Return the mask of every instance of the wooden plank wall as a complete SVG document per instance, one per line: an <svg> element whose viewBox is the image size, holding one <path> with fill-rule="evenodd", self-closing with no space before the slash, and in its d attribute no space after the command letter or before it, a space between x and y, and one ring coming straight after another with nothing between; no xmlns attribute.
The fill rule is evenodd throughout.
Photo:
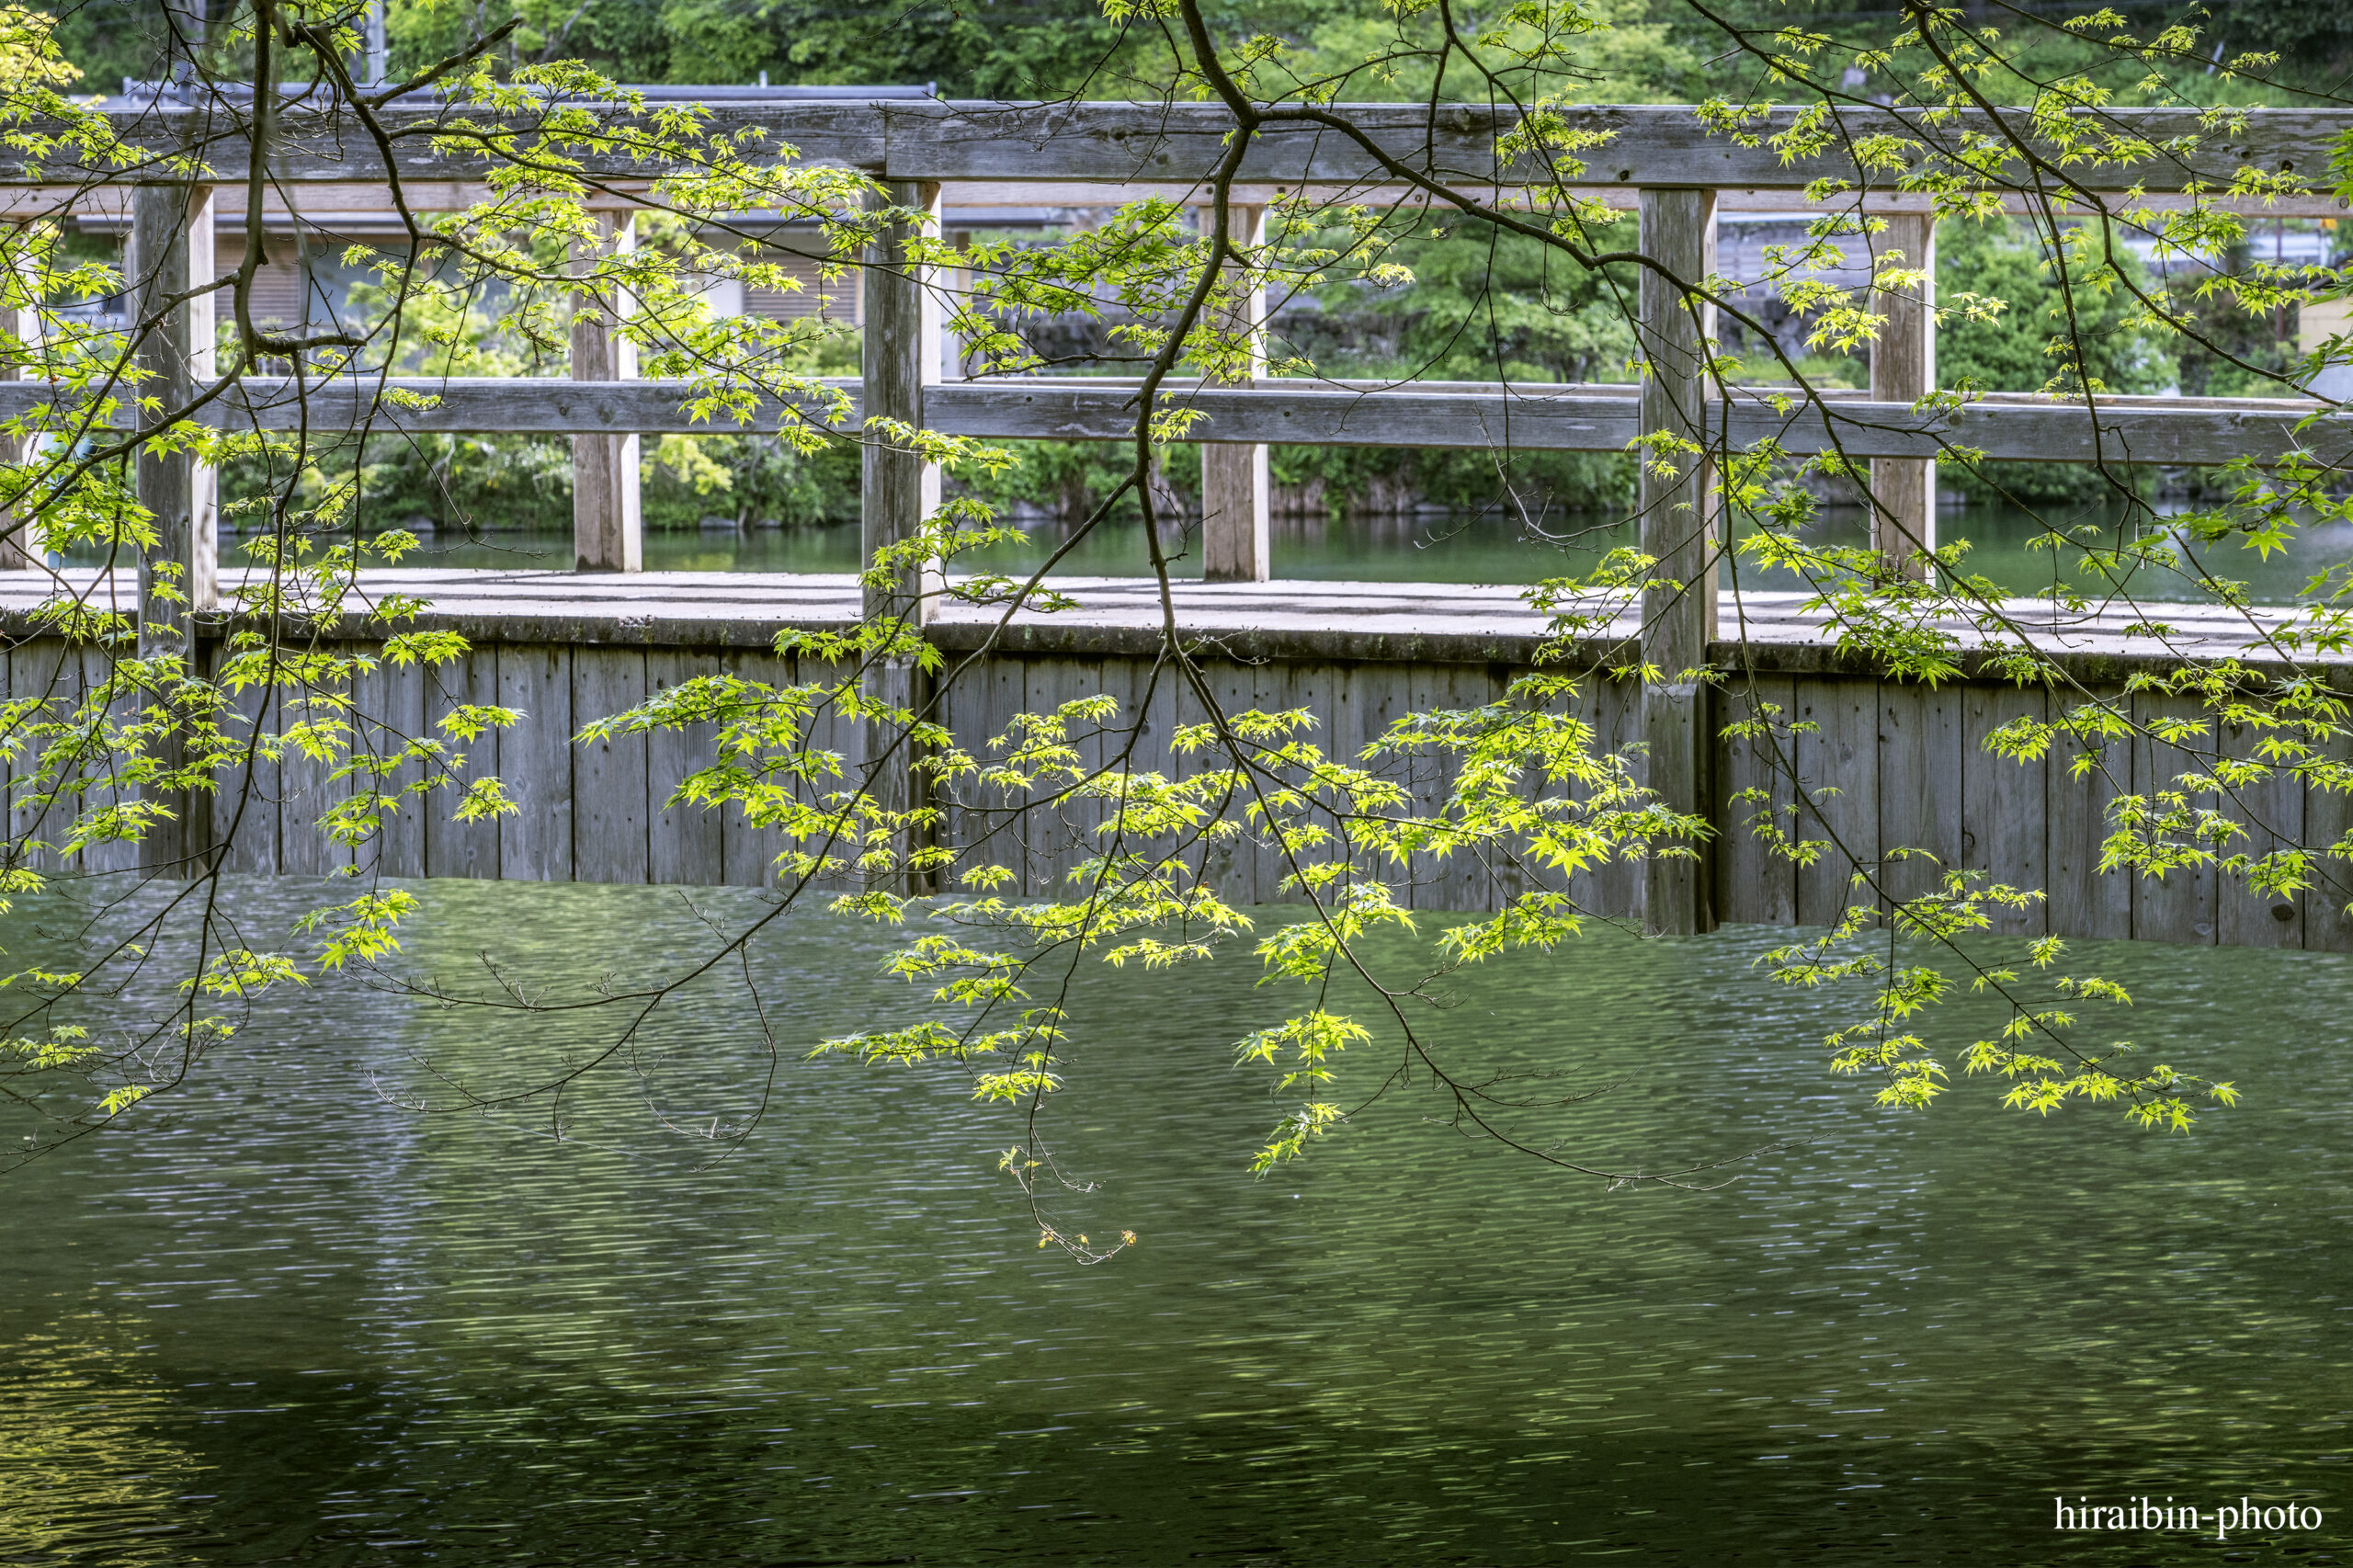
<svg viewBox="0 0 2353 1568"><path fill-rule="evenodd" d="M2062 737L2042 759L2020 765L1986 751L1985 737L2017 717L2043 720L2085 704L2131 705L2136 722L2200 716L2183 699L2131 697L2112 687L2061 698L2004 685L1962 684L1938 688L1851 677L1773 677L1756 681L1754 702L1781 706L1791 723L1820 727L1768 742L1729 741L1720 746L1719 784L1726 798L1750 789L1769 791L1772 809L1784 813L1801 793L1815 802L1780 818L1799 839L1835 841L1877 867L1877 901L1923 892L1943 866L1982 871L1989 881L2047 893L2024 910L1996 912L1995 929L2017 934L2353 950L2343 905L2353 893L2341 867L2319 887L2293 896L2261 895L2210 868L2174 870L2161 879L2098 869L2114 796L2167 790L2192 763L2187 750L2141 736L2101 744ZM1851 862L1833 853L1802 871L1770 855L1737 822L1728 824L1717 860L1720 917L1727 922L1818 925L1836 919L1847 898L1872 899L1873 889L1850 889ZM2252 828L2244 851L2259 855L2284 838L2332 843L2348 816L2347 800L2277 780L2244 792L2231 812ZM1777 744L1795 762L1796 782L1767 755ZM1929 850L1934 860L1893 858L1904 847ZM2251 747L2252 737L2222 735L2223 749ZM1734 691L1720 699L1742 710L1752 699ZM2201 744L2216 744L2210 721Z"/></svg>
<svg viewBox="0 0 2353 1568"><path fill-rule="evenodd" d="M2020 766L1990 754L1985 738L2011 719L2062 716L2080 701L2131 704L2137 721L2199 715L2176 700L2100 689L2063 699L2000 685L1916 686L1843 676L1764 676L1718 693L1715 723L1753 713L1771 721L1768 733L1718 740L1714 753L1713 915L1721 923L1820 926L1857 900L1914 897L1955 866L2047 898L1995 919L2003 932L2353 951L2353 878L2336 867L2319 888L2293 897L2258 896L2231 875L2177 870L2161 881L2097 870L2111 796L2164 790L2190 763L2184 749L2143 738L2098 744L2062 737L2045 758ZM781 835L669 799L681 778L712 760L710 733L574 742L583 724L690 678L724 672L782 687L828 677L827 667L763 653L490 643L438 670L377 668L350 693L362 752L384 755L466 702L520 708L527 722L461 747L460 778L497 773L520 810L491 823L450 822L450 790L404 811L356 857L321 836L315 822L353 787L307 758L230 772L213 803L213 833L232 873L431 877L773 887ZM1015 716L1102 694L1120 704L1113 722L1074 723L1070 739L1087 766L1184 778L1222 764L1170 752L1176 729L1208 719L1208 706L1174 668L1142 658L1000 655L963 667L940 696L948 727L986 763ZM1502 665L1270 662L1211 664L1207 688L1228 715L1307 708L1317 721L1303 738L1350 763L1408 711L1476 707L1501 699L1517 671ZM1020 895L1069 892L1084 860L1107 849L1100 801L1051 799L1051 783L1012 798L965 781L942 797L949 842L1014 869ZM1462 853L1382 872L1397 901L1417 910L1485 909L1546 876ZM2254 830L2253 854L2285 839L2332 842L2353 824L2353 801L2276 782L2245 792L2231 811ZM1186 862L1231 900L1254 903L1297 900L1283 857L1257 834L1187 845ZM63 712L105 675L100 659L39 639L0 653L10 697L45 697ZM1575 705L1602 751L1635 746L1639 707L1630 686L1593 675ZM1571 877L1568 891L1597 915L1640 919L1641 869L1610 863ZM1 758L14 831L62 842L71 815L54 807L35 825L21 747ZM246 694L233 722L279 731L344 693ZM1423 752L1382 766L1434 812L1454 782L1441 758ZM35 857L51 873L106 876L135 866L130 850L106 846L72 858ZM1836 844L1807 869L1772 852L1753 829L1760 809L1793 838ZM859 762L856 727L823 718L813 739L853 777ZM2242 752L2256 739L2208 725L2204 740ZM1855 887L1850 856L1872 869L1872 884Z"/></svg>

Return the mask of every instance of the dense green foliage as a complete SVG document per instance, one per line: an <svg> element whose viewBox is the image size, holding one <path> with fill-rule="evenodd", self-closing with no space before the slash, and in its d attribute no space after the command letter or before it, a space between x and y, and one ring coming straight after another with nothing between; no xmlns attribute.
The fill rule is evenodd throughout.
<svg viewBox="0 0 2353 1568"><path fill-rule="evenodd" d="M1381 253L1394 274L1337 278L1312 290L1302 308L1284 317L1279 345L1328 377L1377 381L1571 382L1626 381L1636 352L1624 305L1634 279L1622 267L1597 273L1572 267L1548 246L1488 223L1438 220L1415 223ZM1278 474L1288 483L1313 487L1335 515L1376 496L1415 497L1460 510L1502 506L1528 517L1621 506L1632 498L1633 465L1631 458L1586 453L1461 452L1369 449L1291 449L1277 455Z"/></svg>
<svg viewBox="0 0 2353 1568"><path fill-rule="evenodd" d="M2117 394L2154 393L2177 384L2172 338L2153 327L2130 290L2113 286L2085 287L2075 280L2096 270L2071 256L2069 267L2053 267L2054 249L2023 222L1998 220L1940 223L1937 241L1939 296L1976 292L2003 300L2007 308L1988 319L1955 318L1939 334L1937 347L1938 384L1949 389L2002 392L2071 391L2084 383ZM2063 465L1994 462L1973 469L1948 464L1944 482L1979 498L1995 496L2029 504L2089 502L2105 496L2112 481L2098 472ZM2117 257L2120 276L2144 289L2150 284L2143 269L2128 255Z"/></svg>
<svg viewBox="0 0 2353 1568"><path fill-rule="evenodd" d="M757 6L723 0L507 0L514 14L526 18L508 47L512 62L576 58L625 82L748 85L759 79L815 85L925 85L950 97L1048 98L1084 90L1098 97L1158 96L1167 40L1160 26L1075 0L934 0L905 6L848 6L814 0L766 0ZM1302 64L1327 59L1344 69L1379 44L1386 26L1344 0L1224 0L1203 7L1208 22L1221 37L1280 36L1302 51ZM1633 25L1596 43L1623 100L1694 96L1701 81L1697 61L1662 24ZM396 69L442 56L470 37L479 13L452 0L392 0L392 28ZM1406 75L1394 83L1359 82L1366 97L1417 96L1422 85ZM1643 22L1640 11L1607 6L1630 25Z"/></svg>
<svg viewBox="0 0 2353 1568"><path fill-rule="evenodd" d="M2299 73L2321 81L2329 73L2341 71L2353 52L2353 15L2344 6L2302 0L2222 0L2212 7L2215 30L2231 48L2275 52L2298 64Z"/></svg>

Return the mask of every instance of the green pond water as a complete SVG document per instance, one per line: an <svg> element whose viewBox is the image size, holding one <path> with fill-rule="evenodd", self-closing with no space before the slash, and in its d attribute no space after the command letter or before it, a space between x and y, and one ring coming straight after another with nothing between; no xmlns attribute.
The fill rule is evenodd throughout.
<svg viewBox="0 0 2353 1568"><path fill-rule="evenodd" d="M1748 928L1650 945L1614 931L1451 983L1420 1026L1523 1139L1588 1165L1656 1170L1756 1152L1719 1191L1610 1187L1462 1136L1419 1084L1376 1103L1306 1163L1255 1181L1245 1164L1278 1110L1229 1042L1292 1006L1239 953L1174 975L1079 971L1071 1084L1045 1127L1073 1176L1099 1185L1052 1199L1069 1229L1142 1241L1101 1267L1036 1249L1034 1223L995 1163L1018 1129L952 1074L801 1059L818 1038L910 1014L908 989L876 976L881 936L797 915L759 947L748 971L776 1040L764 1042L743 973L700 983L646 1025L628 1072L583 1078L555 1143L544 1103L484 1114L420 1114L404 1098L526 1087L614 1040L616 1012L458 1013L346 980L275 996L186 1086L110 1132L13 1171L0 1309L0 1562L30 1564L1271 1564L2336 1562L2345 1550L2353 1386L2347 1137L2353 962L2336 956L2086 945L2073 960L2132 990L2126 1032L2154 1058L2238 1082L2246 1102L2181 1136L2134 1133L2105 1111L2024 1119L1965 1080L1932 1115L1882 1111L1820 1064L1847 998L1768 989L1750 966L1779 934ZM690 960L710 934L675 892L439 882L402 969L481 991L485 949L532 993L563 999ZM2132 1544L2054 1532L2053 1497L2146 1495L2211 1509L2242 1497L2322 1509L2320 1529ZM73 960L118 927L51 903L6 917L11 962ZM318 890L232 882L228 909L263 946ZM689 1135L740 1121L772 1072L765 1121L733 1159ZM761 908L745 892L695 895L701 915L740 924ZM120 1023L156 1005L162 969L113 1006ZM1359 1083L1395 1059L1387 1038L1346 1061ZM1986 1021L1965 1006L1937 1027L1952 1045Z"/></svg>
<svg viewBox="0 0 2353 1568"><path fill-rule="evenodd" d="M1272 553L1276 576L1311 580L1516 584L1589 571L1606 550L1637 542L1631 529L1597 516L1583 520L1552 515L1541 535L1507 517L1389 517L1276 521ZM2117 516L2110 507L2054 508L2035 516L2016 508L1979 507L1940 517L1939 539L1970 540L1968 569L2015 593L2047 592L2063 580L2097 588L2078 568L2082 551L2055 552L2029 544L2053 526L2113 530ZM860 566L858 528L846 524L823 528L648 532L644 564L654 570L849 573ZM2290 602L2315 573L2353 556L2353 528L2333 526L2309 530L2268 561L2239 546L2201 547L2194 556L2212 575L2246 582L2259 602ZM573 560L569 534L523 531L451 532L426 536L426 550L405 561L410 565L563 569ZM1064 575L1147 575L1152 567L1139 526L1106 529L1082 541L1056 567ZM972 566L1011 571L1036 567L1064 538L1058 527L1032 527L1029 541L966 558ZM2206 599L2204 585L2179 571L2152 567L2136 572L2128 587L2135 597L2162 600ZM1861 546L1866 520L1859 509L1826 511L1810 537L1820 543ZM1780 590L1803 586L1792 574L1763 573L1745 558L1737 564L1743 584ZM1166 543L1180 574L1199 575L1199 555L1173 533Z"/></svg>

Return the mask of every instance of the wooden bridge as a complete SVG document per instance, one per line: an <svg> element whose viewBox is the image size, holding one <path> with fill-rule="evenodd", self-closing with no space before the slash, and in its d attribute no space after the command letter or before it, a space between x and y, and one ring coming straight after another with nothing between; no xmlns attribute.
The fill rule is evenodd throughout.
<svg viewBox="0 0 2353 1568"><path fill-rule="evenodd" d="M1138 582L1057 580L1080 608L1009 618L946 602L920 581L879 593L846 577L640 573L635 438L686 428L683 385L632 381L606 320L588 307L574 331L574 381L392 382L438 400L425 407L383 404L378 381L306 389L249 377L205 415L237 427L335 429L529 431L575 437L577 573L372 573L362 591L420 593L474 651L449 668L373 671L356 707L389 733L420 734L454 703L498 701L531 720L473 751L523 804L500 823L404 817L369 849L359 869L386 875L764 885L782 845L733 821L666 803L708 736L574 744L578 726L694 675L726 670L788 684L802 674L772 649L779 628L842 629L874 612L909 606L941 647L973 659L936 694L947 724L973 744L1018 713L1102 692L1144 723L1132 765L1176 773L1167 737L1198 714L1167 675L1156 588ZM2123 694L2134 671L2245 653L2281 614L2168 608L2171 631L2153 634L2138 615L2062 617L2041 601L2008 606L2076 686L2063 699L1974 674L1930 689L1839 656L1791 595L1720 598L1707 461L1685 460L1643 475L1643 548L1690 592L1656 588L1585 645L1591 665L1633 654L1663 673L1716 665L1729 682L1589 680L1582 698L1603 747L1633 747L1663 798L1717 824L1703 858L1606 869L1574 887L1594 909L1674 934L1729 922L1824 923L1847 904L1849 867L1904 846L2050 895L2009 928L2064 935L2353 949L2346 887L2264 899L2207 870L2140 880L2097 870L2109 795L2163 787L2187 759L2138 730L2089 781L1995 758L1982 743L2006 721L2103 699L2141 719L2194 713L2173 699ZM1203 413L1206 582L1178 586L1179 629L1228 710L1309 708L1330 751L1353 753L1404 712L1490 702L1531 662L1545 626L1513 589L1271 581L1266 443L1619 451L1643 431L1674 430L1717 455L1765 439L1872 461L1876 542L1893 556L1935 541L1934 460L1961 448L1991 460L2171 465L2348 455L2353 420L2302 401L1986 397L1956 407L1920 405L1936 382L1929 301L1891 297L1869 392L1790 410L1764 395L1713 396L1702 373L1709 308L1646 271L1637 326L1654 372L1640 387L1304 383L1175 386L1165 399ZM716 106L805 153L874 174L896 207L938 213L948 187L1120 200L1145 188L1200 199L1227 128L1201 106L895 104ZM1688 109L1599 109L1617 139L1595 156L1591 190L1641 211L1640 246L1677 279L1709 276L1720 189L1748 204L1796 206L1810 181L1842 173L1893 226L1881 239L1933 275L1933 225L1921 199L1828 155L1794 161L1701 134ZM1132 439L1135 385L1095 378L954 380L937 279L907 263L903 232L870 256L858 413L990 437ZM164 540L139 574L0 573L10 694L71 696L102 672L103 655L46 636L27 612L61 585L179 628L204 650L220 595L209 474L183 459L142 458L139 483ZM1495 116L1448 107L1433 139L1415 110L1348 109L1372 130L1370 145L1287 129L1253 143L1239 199L1299 189L1393 203L1426 199L1425 180L1490 194L1550 174L1497 162ZM2133 187L2321 168L2347 116L2254 110L2245 129L2216 134L2169 110L2111 117L2149 137L2143 163L2066 171L2071 203L2126 210ZM144 352L168 403L210 382L211 301L166 302L213 277L208 187L153 183L132 194L131 269L142 314L169 321ZM173 853L241 872L307 876L343 869L312 824L333 800L324 767L292 761L249 790L225 788ZM327 214L393 173L450 206L479 192L483 165L430 142L416 112L392 172L362 141L296 123L268 165ZM863 528L870 551L906 538L937 504L939 476L909 452L866 448ZM2346 800L2283 779L2241 797L2262 835L2332 843L2348 825ZM1767 855L1741 825L1748 789L1792 804L1812 801L1802 835L1834 837L1839 852L1803 870ZM1735 690L1811 724L1793 739L1797 781L1719 730ZM1410 869L1410 902L1431 909L1486 907L1499 888L1462 857ZM1025 890L1044 893L1082 853L1086 823L1025 823ZM650 175L622 140L589 174L619 245ZM1229 897L1277 898L1279 868L1246 847L1212 869ZM13 171L15 212L87 193L72 168ZM162 142L243 156L239 127L164 117ZM194 615L153 593L156 561L176 562L197 591ZM1956 131L1870 110L1859 119L1936 146ZM0 384L0 414L40 405L45 388ZM71 871L135 870L118 851L92 848ZM330 643L368 638L357 622L300 629ZM1886 870L1896 893L1929 874L1917 860ZM2285 210L2336 212L2336 199L2293 195ZM1448 784L1431 763L1413 783L1432 801ZM847 727L825 743L855 761L861 742ZM981 829L951 812L949 838Z"/></svg>

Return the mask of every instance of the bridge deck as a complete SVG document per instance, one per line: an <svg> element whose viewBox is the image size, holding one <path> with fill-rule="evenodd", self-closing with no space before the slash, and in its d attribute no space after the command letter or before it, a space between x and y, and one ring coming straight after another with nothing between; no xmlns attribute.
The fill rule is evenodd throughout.
<svg viewBox="0 0 2353 1568"><path fill-rule="evenodd" d="M764 649L781 627L844 630L858 617L858 589L853 575L669 572L620 575L536 570L390 569L362 573L360 593L371 601L404 594L431 601L424 624L450 627L479 642ZM1519 663L1530 658L1547 629L1518 586L1289 580L1259 584L1177 583L1173 595L1179 630L1233 656ZM2207 605L2116 606L2076 614L2034 599L2012 599L2004 612L2041 646L2086 664L2238 655L2277 657L2261 639L2296 613L2279 606L2236 612ZM1003 612L951 603L935 624L934 636L948 649L975 649L994 635L1006 652L1141 655L1156 649L1164 617L1156 587L1148 579L1052 578L1079 606L1061 612L1025 610L998 631ZM1751 591L1722 601L1722 638L1746 637L1756 665L1789 673L1835 665L1820 613L1806 610L1804 594ZM59 585L129 612L136 597L132 573L68 569L63 573L0 572L0 617L14 626ZM1635 618L1622 611L1594 641L1619 641L1634 634ZM1975 628L1946 621L1964 649L1983 644Z"/></svg>

